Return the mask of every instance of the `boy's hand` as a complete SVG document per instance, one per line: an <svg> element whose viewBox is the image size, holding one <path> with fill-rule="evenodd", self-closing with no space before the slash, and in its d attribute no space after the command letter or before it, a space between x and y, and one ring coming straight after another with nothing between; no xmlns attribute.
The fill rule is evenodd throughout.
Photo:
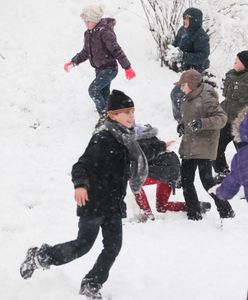
<svg viewBox="0 0 248 300"><path fill-rule="evenodd" d="M129 80L133 79L136 75L134 71L130 66L129 68L125 70L127 80L128 79Z"/></svg>
<svg viewBox="0 0 248 300"><path fill-rule="evenodd" d="M176 143L176 141L175 140L171 140L164 143L166 143L166 151L168 152L172 151L169 149L170 146Z"/></svg>
<svg viewBox="0 0 248 300"><path fill-rule="evenodd" d="M86 201L88 201L88 197L87 190L85 188L81 187L77 188L75 190L74 198L77 203L77 205L81 207L86 205Z"/></svg>
<svg viewBox="0 0 248 300"><path fill-rule="evenodd" d="M192 121L188 123L188 125L193 132L195 132L202 128L202 123L201 119L197 119L195 120L196 119L192 120Z"/></svg>
<svg viewBox="0 0 248 300"><path fill-rule="evenodd" d="M72 62L72 61L68 62L64 64L64 69L66 72L70 72L70 71L74 66Z"/></svg>

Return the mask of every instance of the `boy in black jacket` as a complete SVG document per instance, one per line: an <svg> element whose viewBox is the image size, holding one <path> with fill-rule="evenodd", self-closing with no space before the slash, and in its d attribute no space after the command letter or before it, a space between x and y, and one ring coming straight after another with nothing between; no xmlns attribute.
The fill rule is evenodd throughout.
<svg viewBox="0 0 248 300"><path fill-rule="evenodd" d="M35 269L40 267L44 268L48 268L52 265L62 265L82 256L90 250L94 243L98 235L99 230L101 227L103 238L103 249L92 269L84 277L81 283L80 294L84 295L92 299L102 299L100 289L109 276L109 271L121 249L122 241L122 218L126 216L126 206L124 200L128 179L130 182L130 186L133 192L138 193L148 173L147 162L145 156L135 138L135 134L133 129L134 117L134 103L128 96L121 92L114 90L110 96L108 104L108 118L99 132L93 135L84 153L74 165L72 169L72 179L75 189L75 200L77 204L77 214L79 217L79 229L77 238L71 241L53 246L43 244L40 248L36 247L29 249L25 260L20 268L21 276L26 279L31 277Z"/></svg>

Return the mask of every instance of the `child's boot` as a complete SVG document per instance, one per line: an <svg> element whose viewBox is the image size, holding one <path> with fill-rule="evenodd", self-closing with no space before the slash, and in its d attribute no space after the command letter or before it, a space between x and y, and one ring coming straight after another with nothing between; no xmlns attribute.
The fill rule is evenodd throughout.
<svg viewBox="0 0 248 300"><path fill-rule="evenodd" d="M25 279L32 277L34 271L39 268L48 269L51 263L51 257L47 254L47 250L52 246L50 246L46 244L42 244L41 248L35 247L29 248L27 252L26 257L23 263L21 264L20 271L21 276Z"/></svg>

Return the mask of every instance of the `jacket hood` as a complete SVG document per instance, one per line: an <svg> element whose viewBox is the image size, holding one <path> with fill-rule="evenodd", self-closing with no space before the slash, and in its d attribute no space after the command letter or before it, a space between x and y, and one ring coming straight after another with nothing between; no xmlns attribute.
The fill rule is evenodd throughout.
<svg viewBox="0 0 248 300"><path fill-rule="evenodd" d="M183 17L189 16L189 30L195 30L201 27L202 26L202 22L203 16L202 11L196 8L191 8L193 7L186 9L184 13L183 12Z"/></svg>
<svg viewBox="0 0 248 300"><path fill-rule="evenodd" d="M234 137L234 141L237 142L243 142L248 143L248 106L246 106L238 115L236 119L233 122L232 129L232 133Z"/></svg>
<svg viewBox="0 0 248 300"><path fill-rule="evenodd" d="M96 29L100 28L99 29L105 28L110 29L114 30L113 29L116 24L116 20L113 18L102 18L98 24L97 23Z"/></svg>
<svg viewBox="0 0 248 300"><path fill-rule="evenodd" d="M158 129L153 127L149 124L142 125L135 123L134 128L136 134L136 138L137 140L146 139L153 138L151 137L157 136L158 132Z"/></svg>

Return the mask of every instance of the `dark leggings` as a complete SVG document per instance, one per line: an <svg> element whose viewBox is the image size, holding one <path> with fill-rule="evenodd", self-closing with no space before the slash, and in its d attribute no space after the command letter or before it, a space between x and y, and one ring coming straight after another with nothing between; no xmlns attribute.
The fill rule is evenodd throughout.
<svg viewBox="0 0 248 300"><path fill-rule="evenodd" d="M103 249L93 267L84 278L90 278L92 282L102 284L106 281L109 275L109 271L120 251L122 244L122 220L120 216L110 217L88 217L80 217L79 224L79 229L77 239L64 243L53 246L49 251L49 255L52 259L52 265L62 265L82 256L88 252L92 247L98 235L100 227L102 229L103 243Z"/></svg>
<svg viewBox="0 0 248 300"><path fill-rule="evenodd" d="M221 129L220 134L219 142L218 146L217 157L215 161L213 162L213 166L216 173L222 172L229 168L228 164L227 163L225 153L227 145L228 145L232 140L234 145L236 150L237 150L242 147L242 143L237 143L233 141L233 136L231 130L232 130L231 125L230 123L227 123L224 128Z"/></svg>

